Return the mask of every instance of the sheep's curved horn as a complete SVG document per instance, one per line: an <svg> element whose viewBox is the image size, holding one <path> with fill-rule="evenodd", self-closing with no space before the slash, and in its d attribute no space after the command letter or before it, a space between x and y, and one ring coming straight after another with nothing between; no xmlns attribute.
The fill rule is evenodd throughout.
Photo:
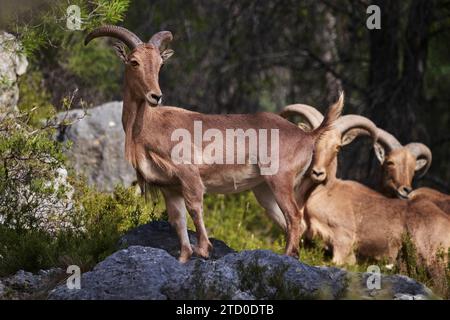
<svg viewBox="0 0 450 320"><path fill-rule="evenodd" d="M395 149L401 148L402 146L401 144L393 135L386 131L382 129L378 128L378 143L382 144L385 149L389 152Z"/></svg>
<svg viewBox="0 0 450 320"><path fill-rule="evenodd" d="M312 128L313 129L317 128L323 121L324 117L320 111L313 107L308 105L302 104L294 104L284 107L280 114L281 117L287 118L291 116L297 115L301 116L308 121Z"/></svg>
<svg viewBox="0 0 450 320"><path fill-rule="evenodd" d="M406 145L405 146L414 156L417 159L422 158L426 159L427 163L425 167L422 170L420 177L424 175L428 170L431 165L432 159L432 153L431 151L425 144L421 143L414 142Z"/></svg>
<svg viewBox="0 0 450 320"><path fill-rule="evenodd" d="M110 37L115 38L120 40L131 50L132 50L139 45L143 43L134 33L122 27L110 25L108 25L97 28L88 34L85 39L85 45L95 38L100 37Z"/></svg>
<svg viewBox="0 0 450 320"><path fill-rule="evenodd" d="M350 114L352 115L345 115L339 118L336 122L335 126L341 133L343 137L346 133L351 130L353 135L352 140L359 135L370 135L376 142L378 135L378 129L374 123L369 119L363 116Z"/></svg>
<svg viewBox="0 0 450 320"><path fill-rule="evenodd" d="M160 31L152 36L148 43L152 44L160 50L161 53L165 48L166 48L167 44L173 40L173 36L171 32L169 31Z"/></svg>

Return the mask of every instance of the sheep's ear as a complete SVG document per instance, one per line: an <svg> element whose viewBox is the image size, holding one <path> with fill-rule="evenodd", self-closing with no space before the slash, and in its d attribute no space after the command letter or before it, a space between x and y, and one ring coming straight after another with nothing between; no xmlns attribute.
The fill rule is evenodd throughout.
<svg viewBox="0 0 450 320"><path fill-rule="evenodd" d="M163 60L163 62L166 62L174 53L175 52L171 49L167 49L161 52L161 56Z"/></svg>
<svg viewBox="0 0 450 320"><path fill-rule="evenodd" d="M422 169L426 166L428 161L426 159L420 158L416 160L415 172L416 171L418 171Z"/></svg>
<svg viewBox="0 0 450 320"><path fill-rule="evenodd" d="M344 135L341 140L341 146L344 146L350 144L360 133L359 129L351 129L353 130L348 130Z"/></svg>
<svg viewBox="0 0 450 320"><path fill-rule="evenodd" d="M308 132L312 131L312 127L307 123L303 122L300 122L296 125L299 125L297 126L303 130L303 131Z"/></svg>
<svg viewBox="0 0 450 320"><path fill-rule="evenodd" d="M117 55L125 64L128 63L128 57L125 46L123 43L122 43L119 42L114 45L114 49Z"/></svg>
<svg viewBox="0 0 450 320"><path fill-rule="evenodd" d="M385 151L384 147L380 144L376 142L374 145L374 148L375 154L377 158L381 165L382 164L383 164L385 160Z"/></svg>

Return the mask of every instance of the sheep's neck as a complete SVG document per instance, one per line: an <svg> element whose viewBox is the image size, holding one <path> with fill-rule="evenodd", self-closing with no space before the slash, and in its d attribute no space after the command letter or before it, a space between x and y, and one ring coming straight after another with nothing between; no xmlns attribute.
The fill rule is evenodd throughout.
<svg viewBox="0 0 450 320"><path fill-rule="evenodd" d="M327 180L325 185L326 187L330 187L338 180L336 176L337 170L337 157L335 157L329 165L328 168L327 176Z"/></svg>
<svg viewBox="0 0 450 320"><path fill-rule="evenodd" d="M133 137L133 129L136 122L136 118L139 108L143 102L131 93L131 92L125 83L124 99L123 104L122 118L122 122L125 133L125 157L128 162L135 168L137 167L136 152L136 146Z"/></svg>

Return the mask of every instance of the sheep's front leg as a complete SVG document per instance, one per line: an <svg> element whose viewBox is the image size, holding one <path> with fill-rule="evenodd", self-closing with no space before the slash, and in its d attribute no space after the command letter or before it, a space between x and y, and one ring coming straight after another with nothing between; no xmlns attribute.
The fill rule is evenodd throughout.
<svg viewBox="0 0 450 320"><path fill-rule="evenodd" d="M169 222L176 231L180 242L180 254L179 261L183 263L188 261L192 255L193 251L190 243L187 231L186 215L186 211L185 204L183 197L180 192L166 188L161 188L162 193L164 197L169 218Z"/></svg>
<svg viewBox="0 0 450 320"><path fill-rule="evenodd" d="M197 169L198 168L192 167L190 169L177 173L181 183L182 192L186 205L188 211L195 225L197 238L197 246L194 246L194 251L199 257L208 258L213 246L209 240L203 219L203 197L205 188Z"/></svg>

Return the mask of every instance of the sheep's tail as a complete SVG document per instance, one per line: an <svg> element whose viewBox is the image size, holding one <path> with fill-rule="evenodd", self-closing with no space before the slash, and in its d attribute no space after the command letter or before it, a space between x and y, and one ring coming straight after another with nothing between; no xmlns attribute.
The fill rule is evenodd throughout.
<svg viewBox="0 0 450 320"><path fill-rule="evenodd" d="M141 192L142 197L143 196L146 203L151 203L155 206L159 199L159 188L153 184L146 182L144 178L137 172L137 179L136 183L139 187Z"/></svg>

